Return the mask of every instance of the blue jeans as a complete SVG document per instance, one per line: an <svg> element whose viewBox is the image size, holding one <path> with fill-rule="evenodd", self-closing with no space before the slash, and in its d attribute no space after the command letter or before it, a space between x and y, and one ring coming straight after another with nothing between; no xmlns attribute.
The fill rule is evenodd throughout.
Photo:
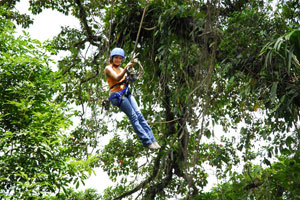
<svg viewBox="0 0 300 200"><path fill-rule="evenodd" d="M137 103L134 97L130 94L126 96L123 96L123 97L122 101L119 107L129 118L131 122L133 128L136 133L144 146L147 146L156 141L154 137L153 133L147 122L144 118L138 107ZM113 98L111 101L113 105L118 105L118 98Z"/></svg>

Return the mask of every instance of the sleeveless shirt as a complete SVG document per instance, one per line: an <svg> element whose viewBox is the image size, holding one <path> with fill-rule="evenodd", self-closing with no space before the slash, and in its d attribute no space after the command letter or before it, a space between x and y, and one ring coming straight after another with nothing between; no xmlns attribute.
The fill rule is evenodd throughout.
<svg viewBox="0 0 300 200"><path fill-rule="evenodd" d="M124 77L119 81L115 80L112 78L108 76L106 76L106 79L108 83L109 87L110 88L118 83L119 83L125 79L125 74ZM110 90L110 93L122 91L125 87L125 83L121 85L115 87ZM120 67L114 68L116 67L112 67L110 64L110 67L118 74L120 74L122 71Z"/></svg>

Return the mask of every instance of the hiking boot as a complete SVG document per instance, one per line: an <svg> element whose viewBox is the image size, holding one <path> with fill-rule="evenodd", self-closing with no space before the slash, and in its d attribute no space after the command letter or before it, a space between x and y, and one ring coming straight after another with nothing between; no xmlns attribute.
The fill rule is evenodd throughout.
<svg viewBox="0 0 300 200"><path fill-rule="evenodd" d="M162 147L157 143L159 142L154 141L156 142L151 143L153 144L158 148L156 149L160 149Z"/></svg>
<svg viewBox="0 0 300 200"><path fill-rule="evenodd" d="M147 146L150 150L155 150L160 149L153 143L151 143L151 144Z"/></svg>

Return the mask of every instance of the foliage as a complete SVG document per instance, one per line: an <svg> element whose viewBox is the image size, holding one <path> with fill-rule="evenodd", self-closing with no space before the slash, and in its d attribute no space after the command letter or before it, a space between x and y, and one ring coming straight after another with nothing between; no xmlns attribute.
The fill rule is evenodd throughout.
<svg viewBox="0 0 300 200"><path fill-rule="evenodd" d="M44 199L51 200L58 200L62 199L67 200L97 200L101 199L101 197L97 192L95 189L91 189L91 188L84 190L86 191L81 191L77 192L73 190L75 189L68 188L65 193L61 193L54 197L47 197Z"/></svg>
<svg viewBox="0 0 300 200"><path fill-rule="evenodd" d="M48 56L51 53L56 53L51 47L46 47L38 41L30 39L28 34L15 38L13 24L1 14L0 53L0 126L1 135L0 144L0 197L7 199L41 199L45 194L52 193L54 194L67 188L68 184L82 180L87 177L87 171L91 172L89 165L96 158L91 158L84 162L73 159L67 151L72 147L64 145L69 136L64 132L72 123L65 102L55 102L53 97L61 86L56 73L51 71L50 66L52 62ZM0 13L7 12L1 8Z"/></svg>
<svg viewBox="0 0 300 200"><path fill-rule="evenodd" d="M28 14L22 14L17 11L14 11L13 9L16 5L17 2L19 2L19 0L4 0L0 2L0 6L4 8L5 8L5 12L0 13L6 18L14 21L19 25L20 25L24 28L28 28L32 23L33 25L33 21Z"/></svg>
<svg viewBox="0 0 300 200"><path fill-rule="evenodd" d="M265 79L271 86L270 95L270 102L266 102L273 108L271 112L275 112L277 118L283 117L287 122L292 122L298 115L298 111L297 107L300 105L298 96L297 92L300 88L297 87L299 82L299 69L300 65L298 60L300 59L300 29L292 30L281 36L277 39L266 44L266 45L262 50L261 54L266 54L265 59L265 64L263 70L260 72ZM276 63L276 66L273 64Z"/></svg>
<svg viewBox="0 0 300 200"><path fill-rule="evenodd" d="M241 174L234 172L230 179L230 182L221 184L211 190L213 191L206 195L210 197L207 199L271 199L298 199L300 194L298 189L300 184L299 179L299 166L299 158L293 158L281 157L278 162L273 163L271 167L264 169L258 165L253 165L249 163L245 165L242 173Z"/></svg>
<svg viewBox="0 0 300 200"><path fill-rule="evenodd" d="M57 80L61 81L61 87L57 87L56 102L72 103L82 108L75 113L81 120L80 125L70 133L71 138L61 135L66 145L74 147L66 150L67 154L79 160L87 158L97 159L89 154L99 153L99 161L90 166L102 168L116 184L106 189L102 198L109 199L135 198L140 199L167 199L173 197L188 199L274 199L297 198L299 158L299 32L298 21L299 5L294 1L279 1L274 10L272 6L273 1L254 0L250 1L239 0L209 1L162 1L158 0L148 1L125 0L113 1L102 0L94 1L77 0L57 1L36 1L30 1L30 9L35 15L48 8L76 17L82 26L78 29L63 27L61 33L55 37L51 44L58 50L68 51L69 55L58 62ZM117 107L106 113L101 112L101 101L107 97L108 90L103 71L110 48L117 46L123 47L128 54L124 62L128 62L135 45L145 69L145 74L142 81L134 84L135 95L146 119L148 119L162 147L160 151L153 153L143 150L126 117L115 119ZM203 191L209 180L208 175L209 169L213 169L220 180L225 181L208 192ZM139 38L136 38L144 8L146 12ZM108 135L111 139L103 148L99 145ZM238 166L244 166L242 173L234 172ZM293 172L294 177L288 176L289 171ZM224 131L226 136L220 137Z"/></svg>

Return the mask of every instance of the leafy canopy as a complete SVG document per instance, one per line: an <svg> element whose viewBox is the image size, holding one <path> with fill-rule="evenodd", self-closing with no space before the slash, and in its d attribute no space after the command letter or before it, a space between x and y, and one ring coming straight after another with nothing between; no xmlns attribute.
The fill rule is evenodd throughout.
<svg viewBox="0 0 300 200"><path fill-rule="evenodd" d="M77 105L82 108L76 113L82 122L64 142L73 148L67 149L70 155L81 160L99 152L100 158L92 167L101 167L116 184L106 189L103 194L104 199L119 199L136 197L142 199L166 199L177 196L186 199L213 199L258 198L278 199L297 198L299 153L299 24L299 5L296 0L288 1L279 1L274 10L270 1L257 0L253 1L236 0L212 1L162 1L158 0L148 1L125 0L113 1L102 0L94 1L77 0L57 1L36 1L30 1L30 9L35 15L48 8L73 16L80 21L80 29L64 27L51 43L56 50L68 51L69 55L59 61L57 76L61 84L57 89L56 101ZM101 101L109 95L103 71L106 64L109 51L116 46L123 47L128 55L124 62L128 62L135 45L145 69L143 81L134 84L135 95L162 148L159 152L149 153L142 148L127 118L121 116L120 120L115 120L114 116L120 115L116 107L107 113L101 112ZM209 174L211 168L222 183L208 192L204 190L210 181ZM147 9L137 46L135 42L142 14L145 7ZM109 137L109 142L103 144L103 139ZM287 171L293 171L293 176L288 176ZM221 126L223 130L215 129Z"/></svg>
<svg viewBox="0 0 300 200"><path fill-rule="evenodd" d="M1 26L0 37L0 130L0 198L9 199L40 199L48 194L55 194L69 187L70 183L77 183L86 178L88 173L91 173L90 164L95 158L91 157L85 161L77 161L77 159L71 156L72 147L65 144L69 137L65 130L72 124L66 103L62 101L55 101L54 98L61 85L56 73L51 70L52 61L49 57L50 53L56 53L53 49L40 43L39 41L30 39L28 34L17 37L14 36L14 24L5 18L6 8L0 7L0 22Z"/></svg>

